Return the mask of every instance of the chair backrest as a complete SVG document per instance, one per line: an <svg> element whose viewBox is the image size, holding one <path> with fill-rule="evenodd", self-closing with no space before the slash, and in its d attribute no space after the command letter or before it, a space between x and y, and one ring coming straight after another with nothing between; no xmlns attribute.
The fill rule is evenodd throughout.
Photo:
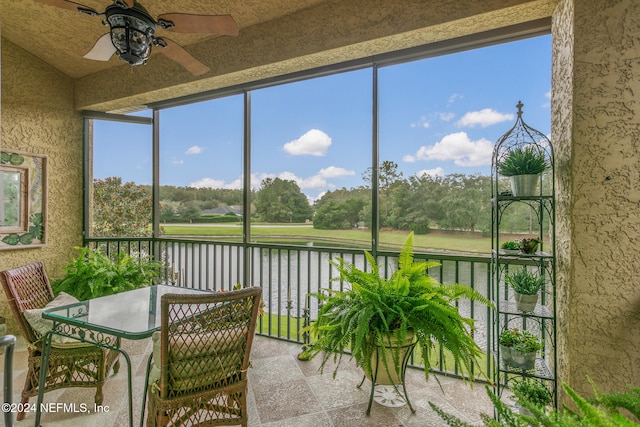
<svg viewBox="0 0 640 427"><path fill-rule="evenodd" d="M53 292L42 262L34 262L34 263L0 272L0 281L15 319L23 336L28 342L32 343L36 341L41 337L39 333L35 332L27 322L23 314L25 310L42 308L53 299Z"/></svg>
<svg viewBox="0 0 640 427"><path fill-rule="evenodd" d="M160 360L160 396L164 398L179 397L215 388L224 388L245 380L261 298L262 289L257 286L234 291L199 295L186 295L164 294L161 301Z"/></svg>

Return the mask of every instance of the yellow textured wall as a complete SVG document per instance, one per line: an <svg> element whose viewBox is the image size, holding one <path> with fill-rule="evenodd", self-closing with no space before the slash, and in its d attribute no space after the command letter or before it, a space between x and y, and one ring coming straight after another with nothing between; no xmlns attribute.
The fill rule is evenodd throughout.
<svg viewBox="0 0 640 427"><path fill-rule="evenodd" d="M640 37L640 3L636 0L563 0L554 14L553 29L553 139L557 154L559 269L561 378L583 393L590 393L587 375L604 391L621 390L626 386L640 386L640 238Z"/></svg>
<svg viewBox="0 0 640 427"><path fill-rule="evenodd" d="M73 247L82 244L82 116L73 109L73 81L45 63L32 56L3 38L1 56L1 102L2 108L0 146L3 150L20 150L48 156L48 189L47 246L43 248L8 250L0 250L0 271L35 261L43 261L50 277L60 276L64 265L75 255ZM0 299L0 315L11 318L6 298L2 295ZM11 319L8 323L10 331L16 332L15 325Z"/></svg>

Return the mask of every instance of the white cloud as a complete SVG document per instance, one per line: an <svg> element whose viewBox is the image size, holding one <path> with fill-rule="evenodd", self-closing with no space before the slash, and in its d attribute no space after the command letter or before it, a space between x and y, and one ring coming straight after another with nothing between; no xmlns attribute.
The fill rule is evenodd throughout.
<svg viewBox="0 0 640 427"><path fill-rule="evenodd" d="M225 182L222 180L218 180L210 178L204 178L197 181L190 183L188 187L203 188L227 188Z"/></svg>
<svg viewBox="0 0 640 427"><path fill-rule="evenodd" d="M455 117L455 113L450 112L448 113L440 113L440 119L443 121L448 122L454 119Z"/></svg>
<svg viewBox="0 0 640 427"><path fill-rule="evenodd" d="M299 138L284 144L283 149L288 153L294 156L302 155L325 156L328 149L332 143L332 139L325 133L320 130L315 129L311 129Z"/></svg>
<svg viewBox="0 0 640 427"><path fill-rule="evenodd" d="M188 155L196 154L200 154L204 149L205 148L196 145L191 147L184 153Z"/></svg>
<svg viewBox="0 0 640 427"><path fill-rule="evenodd" d="M407 155L403 156L403 161L409 163L414 163L416 161L416 157L413 155Z"/></svg>
<svg viewBox="0 0 640 427"><path fill-rule="evenodd" d="M226 181L210 178L204 178L193 182L189 184L189 187L202 188L210 188L233 189L243 189L243 177L239 176L238 178L228 183ZM276 176L272 174L251 174L250 188L254 189L258 189L263 179L270 177L273 178Z"/></svg>
<svg viewBox="0 0 640 427"><path fill-rule="evenodd" d="M263 180L267 178L278 178L285 180L294 181L302 190L317 189L325 190L329 188L337 188L334 184L327 182L327 179L356 175L354 171L333 166L321 169L318 173L309 177L300 177L289 171L284 171L278 174L263 173L251 174L250 185L252 189L259 189ZM236 189L242 189L243 180L242 175L235 180L228 183L223 180L219 180L211 178L204 178L193 182L188 186L198 188L213 188Z"/></svg>
<svg viewBox="0 0 640 427"><path fill-rule="evenodd" d="M549 91L545 93L545 99L546 97L549 101L542 104L542 108L550 108L551 104L550 102L551 100L551 91Z"/></svg>
<svg viewBox="0 0 640 427"><path fill-rule="evenodd" d="M171 163L173 164L180 165L184 164L184 160L178 159L173 159Z"/></svg>
<svg viewBox="0 0 640 427"><path fill-rule="evenodd" d="M293 173L288 171L283 171L278 176L280 179L293 181L299 186L301 190L310 189L322 189L326 188L330 186L325 179L318 174L314 175L310 177L306 178L299 177Z"/></svg>
<svg viewBox="0 0 640 427"><path fill-rule="evenodd" d="M414 156L404 156L420 160L433 160L452 161L459 166L479 166L490 165L493 149L493 143L484 138L472 142L464 131L447 135L433 146L424 146L420 147Z"/></svg>
<svg viewBox="0 0 640 427"><path fill-rule="evenodd" d="M424 169L419 171L415 173L415 176L420 177L427 175L433 177L440 176L440 177L444 176L445 173L443 168L439 167L438 167L434 169Z"/></svg>
<svg viewBox="0 0 640 427"><path fill-rule="evenodd" d="M503 114L489 108L486 108L479 111L467 112L456 124L457 126L464 127L474 127L478 125L485 127L505 121L513 120L513 114Z"/></svg>
<svg viewBox="0 0 640 427"><path fill-rule="evenodd" d="M463 95L457 93L453 93L449 98L447 104L447 106L449 106L455 102L456 100L464 98L463 97Z"/></svg>
<svg viewBox="0 0 640 427"><path fill-rule="evenodd" d="M355 171L333 166L329 166L329 167L321 169L318 174L321 178L333 178L345 176L355 176Z"/></svg>
<svg viewBox="0 0 640 427"><path fill-rule="evenodd" d="M427 117L425 116L421 116L419 120L420 121L412 122L410 125L410 127L415 128L417 127L428 128L430 127L430 122L429 122Z"/></svg>

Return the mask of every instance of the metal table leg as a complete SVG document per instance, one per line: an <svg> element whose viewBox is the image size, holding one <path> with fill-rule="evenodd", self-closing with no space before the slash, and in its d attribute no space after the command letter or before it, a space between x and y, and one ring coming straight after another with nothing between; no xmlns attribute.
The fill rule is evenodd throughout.
<svg viewBox="0 0 640 427"><path fill-rule="evenodd" d="M12 335L0 336L0 347L6 347L4 366L4 405L8 404L10 409L12 402L12 396L13 390L12 383L13 369L12 371L14 349L16 341L16 337ZM4 411L5 427L13 427L13 413L9 410Z"/></svg>
<svg viewBox="0 0 640 427"><path fill-rule="evenodd" d="M39 380L38 389L38 396L36 410L36 414L34 426L36 427L40 427L41 411L41 405L43 400L44 394L44 384L46 384L46 377L48 369L48 361L51 349L51 342L53 333L54 332L50 331L42 337L42 350L41 359Z"/></svg>

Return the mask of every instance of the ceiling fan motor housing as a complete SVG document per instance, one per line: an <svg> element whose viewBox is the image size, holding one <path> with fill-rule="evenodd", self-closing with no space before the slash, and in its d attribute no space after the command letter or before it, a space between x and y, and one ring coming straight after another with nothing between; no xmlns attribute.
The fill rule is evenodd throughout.
<svg viewBox="0 0 640 427"><path fill-rule="evenodd" d="M133 66L143 64L145 64L151 52L155 32L156 28L156 24L144 8L136 2L134 8L123 8L115 4L110 6L105 10L106 20L110 27L111 41L116 49L116 53L121 60Z"/></svg>

